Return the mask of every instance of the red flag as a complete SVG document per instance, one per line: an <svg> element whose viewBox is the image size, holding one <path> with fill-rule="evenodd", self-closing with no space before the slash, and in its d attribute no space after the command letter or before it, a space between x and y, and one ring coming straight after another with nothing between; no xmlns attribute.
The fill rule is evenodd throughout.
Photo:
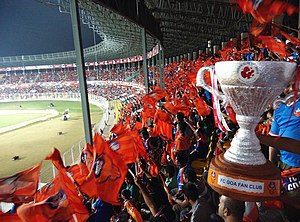
<svg viewBox="0 0 300 222"><path fill-rule="evenodd" d="M250 31L253 36L258 36L263 32L266 27L266 25L264 24L262 24L258 22L255 19L251 25L250 30Z"/></svg>
<svg viewBox="0 0 300 222"><path fill-rule="evenodd" d="M93 168L96 179L96 183L100 198L104 201L113 204L119 204L118 198L118 194L121 187L125 179L128 169L126 165L119 155L111 149L107 143L99 134L95 134L94 139L94 148L96 152L95 164Z"/></svg>
<svg viewBox="0 0 300 222"><path fill-rule="evenodd" d="M18 173L12 176L7 177L3 178L0 179L0 202L22 203L32 201L34 198L34 196L38 187L39 175L41 164L42 163L39 163L33 167Z"/></svg>

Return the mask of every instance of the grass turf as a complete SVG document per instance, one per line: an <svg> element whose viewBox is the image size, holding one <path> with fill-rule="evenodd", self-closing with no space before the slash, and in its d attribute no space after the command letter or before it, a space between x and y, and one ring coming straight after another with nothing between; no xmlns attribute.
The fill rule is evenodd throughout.
<svg viewBox="0 0 300 222"><path fill-rule="evenodd" d="M45 116L48 114L39 114L30 113L26 114L19 114L1 115L0 113L0 128L3 127L14 125L20 123L34 119L38 118L39 117Z"/></svg>
<svg viewBox="0 0 300 222"><path fill-rule="evenodd" d="M8 176L30 167L43 160L46 155L50 152L53 147L57 147L62 153L70 149L71 146L77 143L84 138L84 132L83 121L80 102L66 101L30 101L26 102L16 102L0 103L0 109L5 110L18 110L22 104L22 110L44 110L48 108L48 104L51 102L56 106L52 107L61 113L59 116L46 121L37 123L9 132L0 135L0 161L2 165L0 169L0 177ZM102 110L96 106L90 104L91 118L91 123L98 123L102 115ZM62 121L62 114L65 109L69 109L71 117L68 121ZM20 155L20 160L16 161L12 161L11 158L16 155ZM46 167L50 165L49 161L44 161L43 165ZM58 135L58 132L63 132L63 135ZM42 178L43 182L46 178Z"/></svg>

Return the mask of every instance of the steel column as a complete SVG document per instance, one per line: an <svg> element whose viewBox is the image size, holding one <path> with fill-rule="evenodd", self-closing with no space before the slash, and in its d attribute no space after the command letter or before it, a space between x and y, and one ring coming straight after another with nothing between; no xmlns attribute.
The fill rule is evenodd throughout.
<svg viewBox="0 0 300 222"><path fill-rule="evenodd" d="M92 133L91 122L89 105L86 78L84 66L84 60L82 42L80 26L80 19L78 9L78 0L70 0L70 7L72 26L74 43L76 55L76 59L78 75L81 98L81 101L83 117L84 128L85 136L85 142L91 144L92 146Z"/></svg>
<svg viewBox="0 0 300 222"><path fill-rule="evenodd" d="M142 28L141 37L142 37L142 42L143 58L143 69L145 77L144 82L146 93L149 93L148 71L147 62L147 54L146 37L146 33L145 28Z"/></svg>
<svg viewBox="0 0 300 222"><path fill-rule="evenodd" d="M160 75L160 88L163 89L164 89L165 85L164 80L164 60L165 62L164 56L164 52L163 48L159 42L158 50L159 48L159 61L158 65L159 63Z"/></svg>

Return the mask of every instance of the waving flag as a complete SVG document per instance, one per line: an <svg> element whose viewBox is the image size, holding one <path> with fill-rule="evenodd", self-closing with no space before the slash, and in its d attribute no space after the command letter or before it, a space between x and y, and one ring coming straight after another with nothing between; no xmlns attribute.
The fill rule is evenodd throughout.
<svg viewBox="0 0 300 222"><path fill-rule="evenodd" d="M41 202L37 202L35 203L33 202L24 204L17 208L17 213L22 222L32 222L39 221L37 222L62 221L70 221L73 217L73 210L70 206L63 190L61 190L55 194L54 195L49 197L45 200Z"/></svg>
<svg viewBox="0 0 300 222"><path fill-rule="evenodd" d="M7 177L3 178L0 179L0 202L4 202L19 203L28 202L32 200L33 200L35 194L38 187L40 167L41 167L41 163L39 163L33 167L18 173L12 176Z"/></svg>
<svg viewBox="0 0 300 222"><path fill-rule="evenodd" d="M269 24L271 23L273 19L285 13L289 15L299 12L299 8L296 7L288 3L280 1L266 0L236 0L240 7L243 12L251 14L256 21L264 26L264 25ZM260 26L260 30L256 30L254 25L251 30L251 33L256 36L260 34L263 29Z"/></svg>
<svg viewBox="0 0 300 222"><path fill-rule="evenodd" d="M282 31L280 31L280 35L281 34L288 40L293 44L298 45L300 45L300 39L296 37L291 36L286 33Z"/></svg>
<svg viewBox="0 0 300 222"><path fill-rule="evenodd" d="M143 97L142 101L146 103L153 104L154 102L154 104L161 99L167 96L168 96L167 92L163 90L159 89L156 89L152 91Z"/></svg>
<svg viewBox="0 0 300 222"><path fill-rule="evenodd" d="M98 190L99 196L102 200L108 203L115 204L120 204L118 200L118 194L121 187L125 179L128 169L126 165L119 155L109 147L108 143L98 134L95 134L94 139L94 144L93 149L95 149L95 161L93 169L96 180L96 185Z"/></svg>
<svg viewBox="0 0 300 222"><path fill-rule="evenodd" d="M59 173L59 174L56 176L60 178L56 182L60 184L56 186L63 190L66 195L68 202L76 214L84 219L88 217L89 213L88 210L83 203L84 202L84 198L83 194L80 190L80 188L78 184L74 179L72 173L68 172L68 171L64 166L60 153L58 149L54 148L52 152L44 159L47 160L51 160L53 164L57 169Z"/></svg>
<svg viewBox="0 0 300 222"><path fill-rule="evenodd" d="M138 154L136 151L135 146L135 142L133 138L130 134L131 133L128 133L121 135L116 138L113 139L108 141L109 147L114 151L119 154L119 157L127 164L135 163L136 162L138 158Z"/></svg>
<svg viewBox="0 0 300 222"><path fill-rule="evenodd" d="M134 130L130 132L130 133L133 138L134 139L136 152L138 153L139 157L142 157L145 161L149 161L149 157L145 148L143 144L143 142L138 132L139 131Z"/></svg>
<svg viewBox="0 0 300 222"><path fill-rule="evenodd" d="M153 137L154 135L154 134L162 137L163 139L168 140L173 140L173 125L172 125L167 122L163 121L159 119L156 120L156 125L154 127L152 134Z"/></svg>
<svg viewBox="0 0 300 222"><path fill-rule="evenodd" d="M244 13L248 13L252 15L256 21L257 21L262 24L271 23L273 19L283 14L284 13L288 13L286 14L291 15L298 12L299 10L298 8L288 3L280 1L268 0L237 0L237 2Z"/></svg>
<svg viewBox="0 0 300 222"><path fill-rule="evenodd" d="M127 132L128 131L126 127L120 122L116 124L111 128L110 132L111 132L117 135L121 135Z"/></svg>
<svg viewBox="0 0 300 222"><path fill-rule="evenodd" d="M22 222L22 221L17 214L5 213L4 213L0 211L0 221L7 222Z"/></svg>
<svg viewBox="0 0 300 222"><path fill-rule="evenodd" d="M155 114L154 117L154 121L155 123L158 119L159 120L163 121L167 123L172 123L173 121L170 115L167 111L159 109L157 109Z"/></svg>
<svg viewBox="0 0 300 222"><path fill-rule="evenodd" d="M273 36L259 36L258 38L260 39L265 46L267 48L273 52L278 54L279 55L283 57L288 56L289 54L286 50L286 46L283 42L279 42L275 40Z"/></svg>
<svg viewBox="0 0 300 222"><path fill-rule="evenodd" d="M199 115L201 116L205 116L209 115L211 110L209 106L206 103L201 97L197 97L193 102L197 110Z"/></svg>
<svg viewBox="0 0 300 222"><path fill-rule="evenodd" d="M142 222L145 220L143 220L141 215L139 211L137 209L130 201L126 201L126 203L124 205L129 215L137 222Z"/></svg>
<svg viewBox="0 0 300 222"><path fill-rule="evenodd" d="M178 114L176 113L179 112L177 108L171 103L173 102L166 102L164 106L164 107L166 110L174 115Z"/></svg>

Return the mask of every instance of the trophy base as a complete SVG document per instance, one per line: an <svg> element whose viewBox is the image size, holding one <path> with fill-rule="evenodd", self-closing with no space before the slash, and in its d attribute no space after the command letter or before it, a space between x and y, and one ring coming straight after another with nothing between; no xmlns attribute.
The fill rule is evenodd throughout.
<svg viewBox="0 0 300 222"><path fill-rule="evenodd" d="M278 199L280 195L281 183L281 176L280 171L275 165L268 161L262 165L244 165L231 162L227 161L224 157L224 154L221 154L212 159L208 173L208 183L214 190L220 194L236 199L243 201L248 201L252 202L259 201L274 199Z"/></svg>

